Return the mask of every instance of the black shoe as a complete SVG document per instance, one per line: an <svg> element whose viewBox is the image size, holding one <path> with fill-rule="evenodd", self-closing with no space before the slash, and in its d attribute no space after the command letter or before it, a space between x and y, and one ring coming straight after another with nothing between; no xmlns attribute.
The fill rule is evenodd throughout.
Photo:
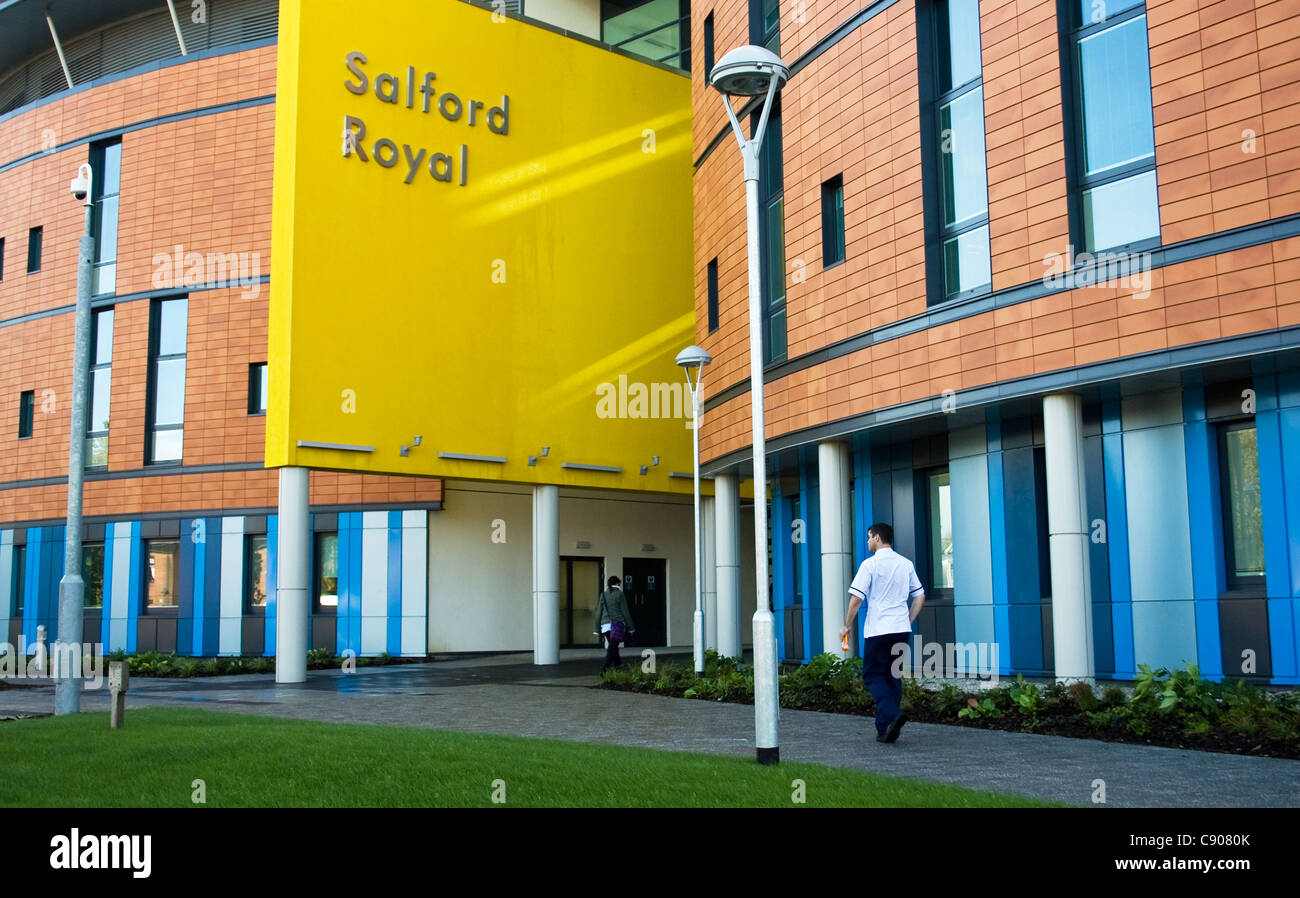
<svg viewBox="0 0 1300 898"><path fill-rule="evenodd" d="M876 742L888 742L886 735L882 734L878 734L876 738Z"/></svg>
<svg viewBox="0 0 1300 898"><path fill-rule="evenodd" d="M898 716L890 723L883 737L878 737L881 742L892 743L896 741L903 725L907 722L907 715L901 711Z"/></svg>

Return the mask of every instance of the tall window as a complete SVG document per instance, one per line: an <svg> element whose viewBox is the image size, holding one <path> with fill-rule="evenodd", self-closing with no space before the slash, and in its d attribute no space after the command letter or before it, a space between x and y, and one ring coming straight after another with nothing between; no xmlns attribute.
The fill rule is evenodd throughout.
<svg viewBox="0 0 1300 898"><path fill-rule="evenodd" d="M991 272L984 106L978 0L940 0L934 8L933 33L936 66L934 81L939 193L938 243L941 248L942 299L986 291L991 287Z"/></svg>
<svg viewBox="0 0 1300 898"><path fill-rule="evenodd" d="M807 544L791 541L791 547L793 586L790 604L800 606L804 604L803 586L804 564L804 546ZM801 495L797 494L791 499L791 521L798 521L802 519L802 506Z"/></svg>
<svg viewBox="0 0 1300 898"><path fill-rule="evenodd" d="M750 42L765 47L780 56L779 26L780 14L779 0L749 0Z"/></svg>
<svg viewBox="0 0 1300 898"><path fill-rule="evenodd" d="M1223 520L1226 584L1229 589L1254 588L1262 589L1264 585L1265 567L1260 479L1255 425L1253 421L1240 421L1219 425L1220 491Z"/></svg>
<svg viewBox="0 0 1300 898"><path fill-rule="evenodd" d="M315 555L316 612L329 612L338 610L338 532L321 532L316 534Z"/></svg>
<svg viewBox="0 0 1300 898"><path fill-rule="evenodd" d="M108 460L108 438L111 397L111 373L114 313L112 308L95 311L92 321L89 411L86 447L86 467L106 467Z"/></svg>
<svg viewBox="0 0 1300 898"><path fill-rule="evenodd" d="M711 333L719 327L719 295L718 272L718 260L715 256L708 264L707 271L707 315L708 331Z"/></svg>
<svg viewBox="0 0 1300 898"><path fill-rule="evenodd" d="M845 260L844 207L843 179L841 175L837 175L822 184L821 194L823 251L823 269Z"/></svg>
<svg viewBox="0 0 1300 898"><path fill-rule="evenodd" d="M265 414L267 409L268 364L264 362L251 364L249 368L249 394L248 411L249 415Z"/></svg>
<svg viewBox="0 0 1300 898"><path fill-rule="evenodd" d="M266 606L269 565L268 538L264 533L260 535L250 535L245 538L245 608L251 611L264 611Z"/></svg>
<svg viewBox="0 0 1300 898"><path fill-rule="evenodd" d="M707 82L715 63L714 24L714 18L712 10L705 19L703 27L704 57L705 66L704 77Z"/></svg>
<svg viewBox="0 0 1300 898"><path fill-rule="evenodd" d="M88 608L103 608L103 581L105 566L105 544L101 542L82 544L82 573L84 585L84 606Z"/></svg>
<svg viewBox="0 0 1300 898"><path fill-rule="evenodd" d="M28 274L39 272L41 267L43 235L43 227L37 226L29 230L27 269Z"/></svg>
<svg viewBox="0 0 1300 898"><path fill-rule="evenodd" d="M1111 249L1159 238L1159 224L1146 15L1143 0L1071 0L1073 22L1067 41L1073 88L1070 92L1075 113L1073 134L1077 192L1076 229L1086 252Z"/></svg>
<svg viewBox="0 0 1300 898"><path fill-rule="evenodd" d="M13 550L13 575L12 592L14 596L14 604L13 617L22 617L24 606L25 569L26 545L14 545Z"/></svg>
<svg viewBox="0 0 1300 898"><path fill-rule="evenodd" d="M927 477L927 521L930 567L930 585L935 589L952 589L954 585L954 573L952 539L953 531L952 522L950 474L947 470L930 473Z"/></svg>
<svg viewBox="0 0 1300 898"><path fill-rule="evenodd" d="M96 240L92 272L92 295L110 294L115 291L121 159L121 141L92 146L90 161L94 172L93 195L93 235Z"/></svg>
<svg viewBox="0 0 1300 898"><path fill-rule="evenodd" d="M783 202L783 154L780 101L778 96L771 111L760 155L760 224L763 258L762 296L763 300L763 359L765 364L784 360L787 353L785 249ZM757 126L758 113L754 115L753 127Z"/></svg>
<svg viewBox="0 0 1300 898"><path fill-rule="evenodd" d="M179 540L146 540L144 548L145 611L153 611L174 609L179 606L177 585L178 581Z"/></svg>
<svg viewBox="0 0 1300 898"><path fill-rule="evenodd" d="M27 439L32 437L34 424L34 391L23 391L20 395L20 409L18 439Z"/></svg>
<svg viewBox="0 0 1300 898"><path fill-rule="evenodd" d="M149 390L149 428L146 437L146 463L179 462L182 458L183 430L186 363L187 298L154 301L150 335L151 347Z"/></svg>
<svg viewBox="0 0 1300 898"><path fill-rule="evenodd" d="M5 241L4 237L0 237L0 281L3 281L4 258Z"/></svg>

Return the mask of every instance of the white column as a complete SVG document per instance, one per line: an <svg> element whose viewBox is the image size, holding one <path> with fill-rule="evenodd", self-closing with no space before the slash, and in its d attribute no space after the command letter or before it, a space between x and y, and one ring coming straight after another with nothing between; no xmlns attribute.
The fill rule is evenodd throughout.
<svg viewBox="0 0 1300 898"><path fill-rule="evenodd" d="M301 467L284 467L279 470L279 492L276 611L276 683L305 683L308 645L308 606L311 577L309 565L309 546L310 540L308 506L309 469Z"/></svg>
<svg viewBox="0 0 1300 898"><path fill-rule="evenodd" d="M852 552L852 531L849 523L850 477L849 446L841 442L821 442L819 446L819 486L822 578L822 604L823 650L844 658L848 653L841 650L840 633L845 618Z"/></svg>
<svg viewBox="0 0 1300 898"><path fill-rule="evenodd" d="M533 490L533 563L534 665L558 664L559 659L559 524L558 485L534 485Z"/></svg>
<svg viewBox="0 0 1300 898"><path fill-rule="evenodd" d="M702 540L703 559L705 620L706 628L705 640L706 648L716 650L718 649L716 545L715 510L715 500L713 496L702 496L701 514L703 535Z"/></svg>
<svg viewBox="0 0 1300 898"><path fill-rule="evenodd" d="M1056 680L1067 682L1081 680L1092 682L1095 677L1091 614L1091 595L1088 552L1089 548L1083 456L1081 398L1072 394L1053 394L1043 399L1050 565L1052 589L1052 615Z"/></svg>
<svg viewBox="0 0 1300 898"><path fill-rule="evenodd" d="M715 476L716 580L717 627L718 653L724 657L739 657L742 653L742 630L740 560L739 498L737 477L731 474Z"/></svg>

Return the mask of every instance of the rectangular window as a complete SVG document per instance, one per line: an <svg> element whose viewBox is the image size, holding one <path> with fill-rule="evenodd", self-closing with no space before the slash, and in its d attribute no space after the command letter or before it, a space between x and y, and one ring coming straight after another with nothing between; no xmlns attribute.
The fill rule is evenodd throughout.
<svg viewBox="0 0 1300 898"><path fill-rule="evenodd" d="M263 535L250 535L245 538L245 609L251 611L265 611L267 595L269 564L268 537Z"/></svg>
<svg viewBox="0 0 1300 898"><path fill-rule="evenodd" d="M114 309L109 308L97 310L93 313L92 324L87 433L85 452L87 467L105 467L108 462L108 438L111 396L112 357Z"/></svg>
<svg viewBox="0 0 1300 898"><path fill-rule="evenodd" d="M20 413L18 435L18 439L27 439L32 437L34 424L34 391L25 391L20 394Z"/></svg>
<svg viewBox="0 0 1300 898"><path fill-rule="evenodd" d="M149 427L146 436L146 463L181 462L182 456L186 361L186 343L188 302L187 298L155 300L152 312L150 342L151 346L148 388Z"/></svg>
<svg viewBox="0 0 1300 898"><path fill-rule="evenodd" d="M1226 583L1229 589L1263 589L1265 570L1260 478L1255 425L1253 421L1240 421L1219 425L1220 486Z"/></svg>
<svg viewBox="0 0 1300 898"><path fill-rule="evenodd" d="M43 232L43 227L38 226L29 230L27 269L28 274L39 272L41 267Z"/></svg>
<svg viewBox="0 0 1300 898"><path fill-rule="evenodd" d="M704 76L707 81L715 64L714 23L713 12L710 12L705 19L703 29L704 55L705 65Z"/></svg>
<svg viewBox="0 0 1300 898"><path fill-rule="evenodd" d="M146 585L145 598L145 611L162 611L175 609L179 606L177 585L178 581L179 540L146 540L143 553L145 561L144 581Z"/></svg>
<svg viewBox="0 0 1300 898"><path fill-rule="evenodd" d="M4 259L5 239L0 236L0 281L3 281Z"/></svg>
<svg viewBox="0 0 1300 898"><path fill-rule="evenodd" d="M26 545L14 545L13 550L13 574L12 593L14 597L14 604L13 617L18 618L22 616L24 608L25 570Z"/></svg>
<svg viewBox="0 0 1300 898"><path fill-rule="evenodd" d="M787 354L784 211L783 206L783 153L780 97L774 100L760 154L760 245L762 249L763 361L767 364L784 360ZM752 127L756 128L759 115L755 114Z"/></svg>
<svg viewBox="0 0 1300 898"><path fill-rule="evenodd" d="M707 271L707 305L708 329L710 333L716 331L719 325L719 295L718 272L718 260L715 256L708 264Z"/></svg>
<svg viewBox="0 0 1300 898"><path fill-rule="evenodd" d="M991 278L985 126L978 0L940 0L933 8L931 39L934 49L935 68L931 75L937 147L937 182L938 208L936 236L940 250L936 267L941 272L942 300L988 291L991 287Z"/></svg>
<svg viewBox="0 0 1300 898"><path fill-rule="evenodd" d="M90 160L94 176L93 193L92 234L96 240L92 270L92 295L112 294L115 290L121 165L121 141L116 141L92 146Z"/></svg>
<svg viewBox="0 0 1300 898"><path fill-rule="evenodd" d="M338 604L338 532L320 532L315 535L315 554L316 612L329 612L336 611Z"/></svg>
<svg viewBox="0 0 1300 898"><path fill-rule="evenodd" d="M251 363L249 370L248 412L250 415L265 414L267 409L268 363Z"/></svg>
<svg viewBox="0 0 1300 898"><path fill-rule="evenodd" d="M823 268L829 267L845 260L845 243L842 175L837 175L822 184L821 194L823 251Z"/></svg>
<svg viewBox="0 0 1300 898"><path fill-rule="evenodd" d="M103 581L105 566L105 544L101 542L82 544L82 574L84 585L84 608L103 608Z"/></svg>
<svg viewBox="0 0 1300 898"><path fill-rule="evenodd" d="M928 538L930 565L930 584L935 589L952 589L954 585L953 550L952 545L952 519L950 475L947 470L928 474L927 479Z"/></svg>
<svg viewBox="0 0 1300 898"><path fill-rule="evenodd" d="M1144 2L1117 0L1105 7L1093 0L1080 0L1070 4L1072 21L1065 42L1072 89L1067 92L1073 106L1073 164L1077 202L1075 229L1086 252L1094 252L1159 240L1159 225L1146 12Z"/></svg>
<svg viewBox="0 0 1300 898"><path fill-rule="evenodd" d="M749 0L750 43L760 45L780 56L780 36L779 32L780 12L779 0Z"/></svg>

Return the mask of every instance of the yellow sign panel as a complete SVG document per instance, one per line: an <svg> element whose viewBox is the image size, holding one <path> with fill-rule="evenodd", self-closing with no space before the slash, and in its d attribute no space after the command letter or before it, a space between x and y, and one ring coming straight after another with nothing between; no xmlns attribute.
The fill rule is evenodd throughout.
<svg viewBox="0 0 1300 898"><path fill-rule="evenodd" d="M266 464L689 493L691 480L668 475L692 471L691 399L675 354L694 341L689 79L558 33L453 0L392 0L379 10L333 0L281 3L278 71Z"/></svg>

